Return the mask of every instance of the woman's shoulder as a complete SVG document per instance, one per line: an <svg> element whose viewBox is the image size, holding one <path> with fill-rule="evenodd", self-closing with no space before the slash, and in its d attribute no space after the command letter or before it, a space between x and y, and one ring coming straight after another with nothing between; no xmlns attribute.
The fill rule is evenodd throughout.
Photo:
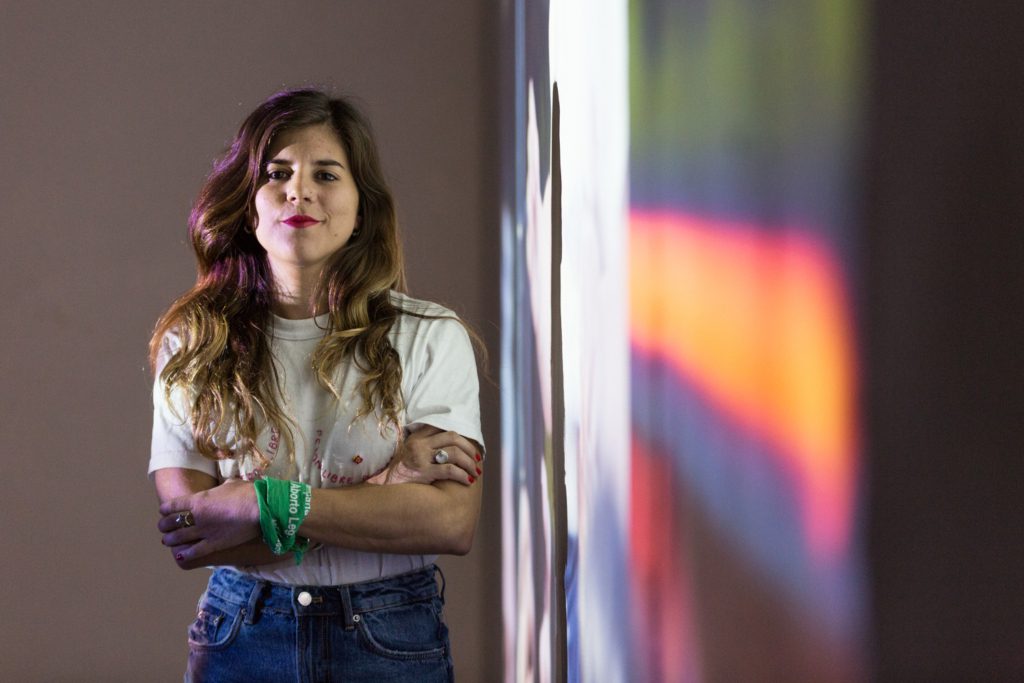
<svg viewBox="0 0 1024 683"><path fill-rule="evenodd" d="M407 317L418 317L428 319L459 319L458 315L451 309L435 302L414 298L406 294L392 290L390 294L391 303Z"/></svg>
<svg viewBox="0 0 1024 683"><path fill-rule="evenodd" d="M469 340L464 323L455 311L443 305L430 301L414 298L408 295L392 291L391 296L391 303L402 312L391 330L392 342L402 355L409 355L414 348L426 348L438 346L447 346Z"/></svg>
<svg viewBox="0 0 1024 683"><path fill-rule="evenodd" d="M158 373L168 361L172 357L180 351L184 344L184 338L179 326L175 325L166 330L160 338L157 353L157 369Z"/></svg>

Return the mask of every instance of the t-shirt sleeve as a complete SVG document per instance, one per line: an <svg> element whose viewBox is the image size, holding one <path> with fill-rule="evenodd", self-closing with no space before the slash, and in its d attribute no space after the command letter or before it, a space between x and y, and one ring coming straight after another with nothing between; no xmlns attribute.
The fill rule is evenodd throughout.
<svg viewBox="0 0 1024 683"><path fill-rule="evenodd" d="M484 446L480 422L479 389L476 361L468 334L459 321L448 319L424 320L421 326L423 338L416 341L411 370L415 375L406 393L406 428L413 431L424 425L430 425L440 429L454 431Z"/></svg>
<svg viewBox="0 0 1024 683"><path fill-rule="evenodd" d="M215 462L199 454L196 449L188 416L187 402L184 390L179 387L172 391L169 401L163 382L159 379L159 368L153 388L153 427L148 472L151 476L155 470L165 468L184 468L198 470L217 477L217 468ZM170 355L169 342L165 340L157 367L162 369Z"/></svg>

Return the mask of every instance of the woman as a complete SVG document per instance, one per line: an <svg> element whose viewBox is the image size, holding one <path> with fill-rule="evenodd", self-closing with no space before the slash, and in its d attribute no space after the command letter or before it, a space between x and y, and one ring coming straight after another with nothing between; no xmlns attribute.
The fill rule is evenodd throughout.
<svg viewBox="0 0 1024 683"><path fill-rule="evenodd" d="M468 552L480 509L482 452L476 369L469 334L450 310L406 296L394 209L367 122L348 102L306 88L275 94L251 113L205 183L190 219L190 238L198 260L198 282L159 320L149 348L155 375L153 444L149 469L161 501L159 529L181 568L216 565L189 632L188 681L452 680L451 658L433 560L439 554Z"/></svg>

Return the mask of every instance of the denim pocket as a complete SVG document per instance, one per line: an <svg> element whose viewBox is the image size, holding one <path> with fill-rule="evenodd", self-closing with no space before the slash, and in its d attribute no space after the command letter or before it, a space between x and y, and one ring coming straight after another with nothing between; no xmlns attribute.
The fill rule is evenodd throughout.
<svg viewBox="0 0 1024 683"><path fill-rule="evenodd" d="M367 649L378 655L402 660L440 658L446 656L448 630L441 617L442 603L437 597L354 614L353 619Z"/></svg>
<svg viewBox="0 0 1024 683"><path fill-rule="evenodd" d="M231 644L237 634L242 620L243 610L239 607L211 597L204 593L200 600L195 619L190 626L188 632L188 643L191 648L205 650L221 649Z"/></svg>

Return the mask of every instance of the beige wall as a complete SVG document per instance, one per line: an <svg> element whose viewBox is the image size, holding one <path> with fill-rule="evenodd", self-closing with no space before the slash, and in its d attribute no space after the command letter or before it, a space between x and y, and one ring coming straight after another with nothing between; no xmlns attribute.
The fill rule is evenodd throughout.
<svg viewBox="0 0 1024 683"><path fill-rule="evenodd" d="M158 541L155 499L146 476L151 409L145 352L149 331L162 308L192 281L193 265L184 241L187 213L204 175L247 111L276 88L321 83L358 96L375 123L404 228L413 294L450 303L484 331L497 366L498 263L495 9L474 0L131 2L78 3L50 1L0 4L0 211L3 240L0 363L3 439L3 615L0 621L0 679L23 681L179 681L186 654L185 631L207 573L178 571ZM500 607L496 389L485 384L484 413L491 454L486 510L473 554L445 562L454 647L462 681L499 679Z"/></svg>

